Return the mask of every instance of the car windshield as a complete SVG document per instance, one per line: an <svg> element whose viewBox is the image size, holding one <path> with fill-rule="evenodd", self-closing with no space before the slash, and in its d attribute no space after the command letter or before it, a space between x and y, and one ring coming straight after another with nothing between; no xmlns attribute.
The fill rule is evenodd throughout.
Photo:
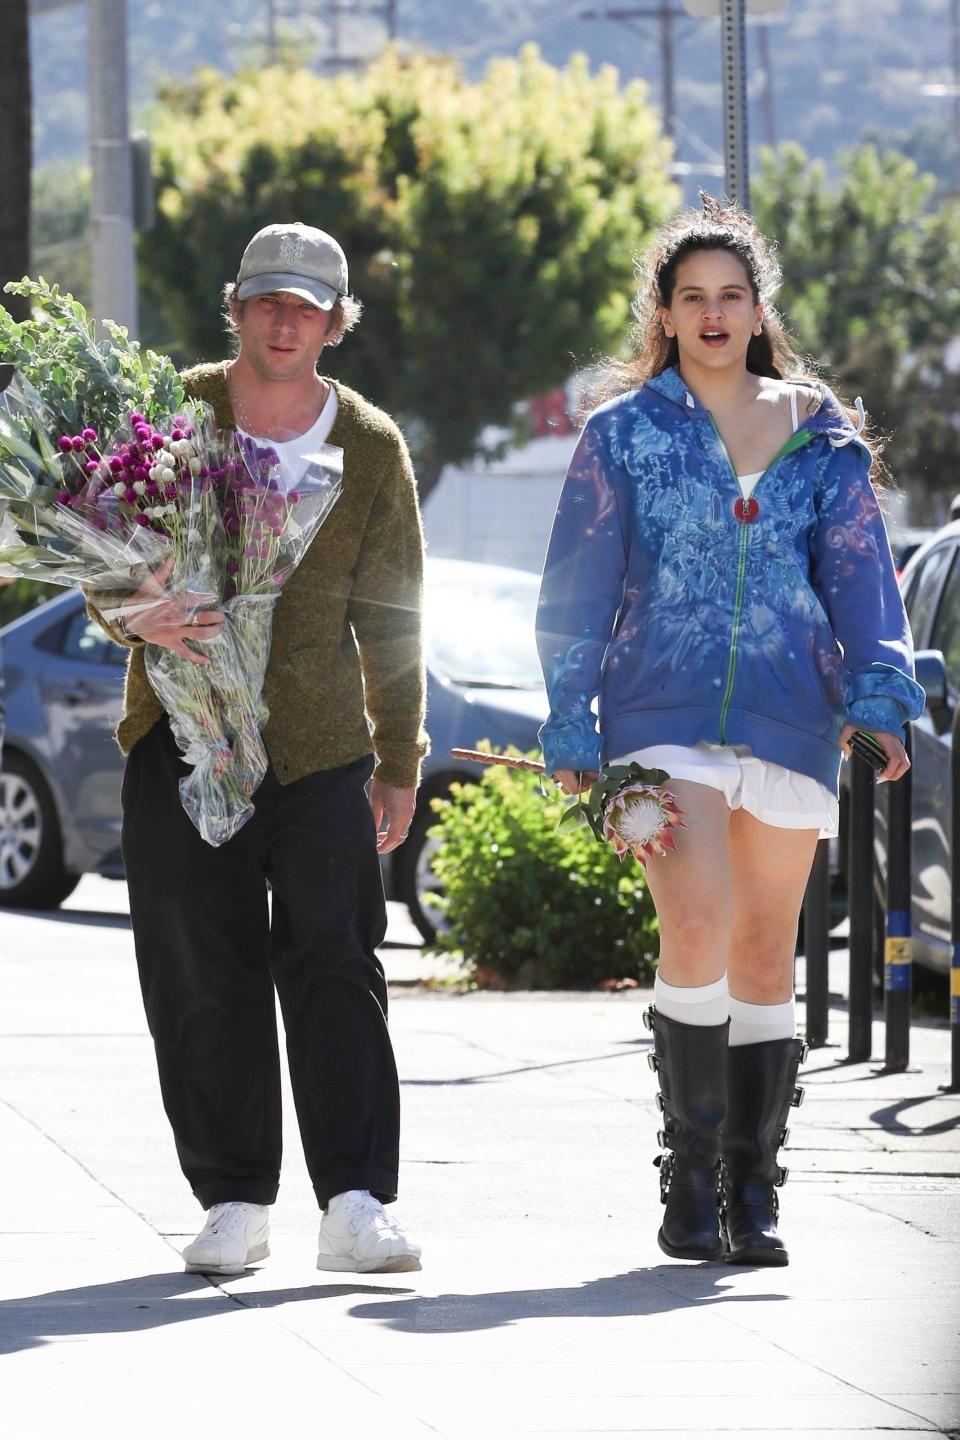
<svg viewBox="0 0 960 1440"><path fill-rule="evenodd" d="M426 586L425 607L426 646L432 670L458 684L525 689L541 688L543 682L535 644L534 622L539 584L533 575L506 580L482 578L435 582Z"/></svg>

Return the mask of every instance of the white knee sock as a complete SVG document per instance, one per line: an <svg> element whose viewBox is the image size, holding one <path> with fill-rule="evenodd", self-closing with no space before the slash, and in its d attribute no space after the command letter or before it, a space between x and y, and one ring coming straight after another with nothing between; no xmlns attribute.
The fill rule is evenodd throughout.
<svg viewBox="0 0 960 1440"><path fill-rule="evenodd" d="M709 1026L722 1024L727 1020L729 1012L729 1000L726 973L716 981L704 986L688 987L675 986L663 981L658 972L654 986L654 1008L666 1017L682 1023L700 1026Z"/></svg>
<svg viewBox="0 0 960 1440"><path fill-rule="evenodd" d="M774 1040L794 1038L797 1034L795 997L786 1003L758 1005L740 1001L731 995L729 999L729 1011L731 1022L728 1042L730 1046L742 1046Z"/></svg>

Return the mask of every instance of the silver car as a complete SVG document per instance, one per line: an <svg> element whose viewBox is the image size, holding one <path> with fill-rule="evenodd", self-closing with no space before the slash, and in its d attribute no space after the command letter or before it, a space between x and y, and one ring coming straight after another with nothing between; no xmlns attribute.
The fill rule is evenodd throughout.
<svg viewBox="0 0 960 1440"><path fill-rule="evenodd" d="M57 907L87 872L122 879L120 791L123 761L113 735L121 710L126 653L87 618L80 593L71 591L50 601L0 630L6 673L6 737L0 780L0 906ZM450 758L452 747L474 748L480 740L531 751L547 707L533 639L538 580L526 572L462 561L429 558L426 569L428 723L432 744L408 842L383 860L387 897L404 901L425 937L431 937L439 918L426 896L436 887L430 864L435 842L426 836L433 817L429 800L448 791L451 781L476 777L479 768Z"/></svg>

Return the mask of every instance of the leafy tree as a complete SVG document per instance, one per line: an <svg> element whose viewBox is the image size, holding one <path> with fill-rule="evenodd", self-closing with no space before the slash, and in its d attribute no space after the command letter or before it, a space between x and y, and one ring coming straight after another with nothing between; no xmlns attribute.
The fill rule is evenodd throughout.
<svg viewBox="0 0 960 1440"><path fill-rule="evenodd" d="M823 164L809 162L801 148L790 145L765 155L762 172L753 185L753 208L763 230L777 239L785 279L778 302L800 346L813 355L850 398L861 393L875 426L890 439L885 458L897 483L922 492L929 506L931 493L960 489L960 385L947 365L960 328L960 203L930 203L936 182L902 154L862 145L845 156L838 185L829 186Z"/></svg>
<svg viewBox="0 0 960 1440"><path fill-rule="evenodd" d="M612 68L592 75L582 56L558 71L529 46L517 59L493 61L480 84L469 83L451 60L422 54L405 61L389 52L367 70L331 79L279 67L228 79L211 71L165 93L154 130L158 172L158 222L140 244L142 284L181 341L180 359L213 358L226 350L219 297L253 231L268 222L298 218L327 229L341 239L351 265L351 288L367 307L363 321L333 361L338 374L402 421L417 453L422 491L428 489L443 464L465 460L481 450L485 426L510 426L517 402L561 383L577 366L620 345L628 324L634 254L676 199L665 170L668 153L641 83L621 88Z"/></svg>

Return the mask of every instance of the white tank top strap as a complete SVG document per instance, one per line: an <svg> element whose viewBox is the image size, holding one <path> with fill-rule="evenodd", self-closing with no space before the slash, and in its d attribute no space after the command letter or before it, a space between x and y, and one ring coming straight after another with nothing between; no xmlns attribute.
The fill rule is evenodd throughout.
<svg viewBox="0 0 960 1440"><path fill-rule="evenodd" d="M789 392L792 422L792 428L794 433L798 430L799 426L798 409L797 390L795 386L791 385Z"/></svg>

